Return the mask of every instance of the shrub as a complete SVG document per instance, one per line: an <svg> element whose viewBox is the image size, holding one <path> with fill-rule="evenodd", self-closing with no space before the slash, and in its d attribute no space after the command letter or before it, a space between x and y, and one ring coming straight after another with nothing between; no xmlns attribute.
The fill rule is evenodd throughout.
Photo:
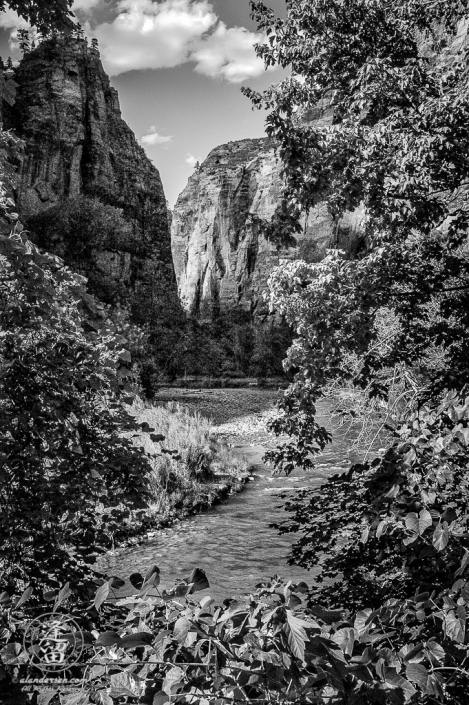
<svg viewBox="0 0 469 705"><path fill-rule="evenodd" d="M148 494L147 483L148 465L145 454L120 435L124 429L135 428L134 419L125 412L118 398L122 389L128 388L128 371L125 366L131 358L116 336L107 333L105 328L85 334L80 309L85 298L88 308L94 302L85 292L83 279L69 272L57 257L42 254L23 234L0 236L0 325L0 456L1 460L0 505L0 561L3 585L14 585L19 581L50 586L65 578L82 585L99 548L108 541L109 529L115 520L113 507L123 502L126 507L124 515L134 508L143 507Z"/></svg>

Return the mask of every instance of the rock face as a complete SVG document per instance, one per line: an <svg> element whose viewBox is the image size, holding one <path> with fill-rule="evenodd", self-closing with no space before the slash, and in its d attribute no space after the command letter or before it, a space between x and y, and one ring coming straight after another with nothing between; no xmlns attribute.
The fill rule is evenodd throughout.
<svg viewBox="0 0 469 705"><path fill-rule="evenodd" d="M315 261L322 257L327 247L336 246L349 248L357 236L361 215L358 211L336 226L325 206L318 205L307 219L303 233L298 237L296 247L280 251L260 233L258 219L270 221L280 200L282 184L280 174L280 163L274 142L268 139L248 139L216 147L191 177L187 186L177 200L172 219L172 251L180 299L186 310L198 311L206 305L223 308L236 307L259 312L263 307L262 295L269 275L280 259L297 258ZM318 119L315 114L308 119Z"/></svg>
<svg viewBox="0 0 469 705"><path fill-rule="evenodd" d="M138 144L133 133L121 117L117 92L112 87L102 67L97 49L88 47L84 40L58 37L41 43L39 47L25 56L15 73L18 89L14 108L4 110L4 127L13 129L25 142L24 157L20 172L17 199L21 219L28 224L28 219L66 199L84 195L121 209L129 225L129 241L113 248L93 251L90 261L66 263L106 283L106 290L112 293L114 283L125 282L128 297L138 289L149 302L163 295L176 296L176 287L172 265L167 205L159 173Z"/></svg>

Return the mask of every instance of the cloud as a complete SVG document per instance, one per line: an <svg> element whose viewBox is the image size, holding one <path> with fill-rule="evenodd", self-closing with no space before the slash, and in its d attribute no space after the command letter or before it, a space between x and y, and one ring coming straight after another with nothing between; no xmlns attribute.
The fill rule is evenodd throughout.
<svg viewBox="0 0 469 705"><path fill-rule="evenodd" d="M72 7L72 11L75 12L75 11L88 12L94 9L99 5L100 5L102 0L75 0Z"/></svg>
<svg viewBox="0 0 469 705"><path fill-rule="evenodd" d="M8 8L4 10L0 13L0 27L7 29L13 30L22 29L29 29L30 25L13 10Z"/></svg>
<svg viewBox="0 0 469 705"><path fill-rule="evenodd" d="M221 77L231 82L238 82L261 74L265 71L263 61L256 56L253 45L264 38L260 35L249 31L243 27L228 28L218 17L208 0L164 0L157 2L150 0L120 0L116 8L117 16L111 21L92 27L88 25L88 32L98 39L105 68L110 75L118 75L132 70L157 69L176 66L188 62L195 62L195 71L216 78Z"/></svg>
<svg viewBox="0 0 469 705"><path fill-rule="evenodd" d="M192 154L188 153L188 155L185 161L190 166L194 168L198 161Z"/></svg>
<svg viewBox="0 0 469 705"><path fill-rule="evenodd" d="M244 27L228 27L218 17L209 0L119 0L115 6L112 19L97 24L91 19L92 11L106 4L101 0L75 0L72 10L78 11L87 34L98 39L102 58L106 70L112 77L133 70L157 69L173 67L192 61L198 73L235 83L260 75L264 72L264 62L255 54L254 43L263 41L264 37L248 30ZM15 30L29 27L11 8L0 13L0 27ZM17 43L12 35L12 46ZM158 138L152 135L154 141Z"/></svg>
<svg viewBox="0 0 469 705"><path fill-rule="evenodd" d="M142 144L153 146L159 144L168 143L172 141L172 136L165 136L158 134L155 126L151 126L149 129L149 133L141 137Z"/></svg>
<svg viewBox="0 0 469 705"><path fill-rule="evenodd" d="M205 34L216 26L218 19L211 6L207 0L164 0L160 3L149 0L120 0L117 6L118 13L114 20L96 26L91 32L98 40L106 70L112 75L117 75L131 70L173 67L186 62L192 50Z"/></svg>
<svg viewBox="0 0 469 705"><path fill-rule="evenodd" d="M262 38L243 27L228 28L225 23L220 22L214 32L202 41L200 47L191 53L191 60L196 62L195 71L211 77L222 77L231 82L239 82L262 74L265 70L264 61L255 55L254 44Z"/></svg>

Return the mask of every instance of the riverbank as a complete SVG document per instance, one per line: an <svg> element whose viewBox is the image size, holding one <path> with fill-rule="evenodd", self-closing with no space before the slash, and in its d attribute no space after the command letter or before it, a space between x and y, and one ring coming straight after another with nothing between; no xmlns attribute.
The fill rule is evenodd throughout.
<svg viewBox="0 0 469 705"><path fill-rule="evenodd" d="M307 488L319 488L328 476L341 472L348 466L347 439L337 439L318 458L314 470L297 469L288 477L272 474L272 468L264 463L263 457L267 448L275 444L278 440L265 430L265 422L272 416L277 390L242 389L194 390L193 389L161 389L155 403L166 404L174 400L210 418L211 430L219 439L227 442L233 451L244 456L249 467L252 480L243 485L243 491L221 501L194 516L187 517L163 528L137 547L106 556L100 562L101 569L126 581L118 595L132 594L134 589L127 579L135 571L145 573L150 565L158 565L161 571L162 587L166 589L173 585L173 581L185 577L196 567L204 568L211 586L205 592L218 601L253 590L258 583L277 574L295 580L313 581L320 570L319 565L309 571L288 563L295 534L280 534L272 525L280 523L287 518L284 508L285 496Z"/></svg>
<svg viewBox="0 0 469 705"><path fill-rule="evenodd" d="M197 389L187 388L162 388L154 400L154 404L163 404L174 401L184 405L193 412L199 413L211 422L213 432L218 438L223 439L233 445L266 445L274 443L275 437L266 430L267 421L275 414L274 404L282 395L282 391L278 386L274 388L257 388L249 387L240 389L230 388L220 388L216 389L204 388Z"/></svg>
<svg viewBox="0 0 469 705"><path fill-rule="evenodd" d="M200 429L204 428L205 444L199 438L195 444L201 447L211 443L214 450L223 453L222 462L215 451L212 466L213 474L201 482L195 482L193 477L187 485L164 497L166 502L172 497L172 504L154 503L145 516L128 523L116 538L115 543L105 555L119 555L132 546L138 546L154 539L163 531L190 517L207 511L242 491L247 483L254 481L253 472L263 453L262 446L272 442L273 436L266 431L266 424L273 412L273 406L278 396L278 390L246 388L209 389L162 388L150 405L139 401L135 407L129 409L140 421L155 427L155 432L168 434L167 426L159 419L152 418L155 408L160 408L163 414L179 409L180 416L186 413ZM169 446L177 442L180 453L185 454L182 445L190 446L190 437L195 432L188 428L186 422L186 433L178 431L176 439L173 434L163 442ZM148 452L159 453L161 445L152 443L148 434L142 433L141 438L133 442L144 446ZM249 451L254 445L258 448L254 463ZM190 453L186 447L186 459ZM157 470L161 475L161 467Z"/></svg>

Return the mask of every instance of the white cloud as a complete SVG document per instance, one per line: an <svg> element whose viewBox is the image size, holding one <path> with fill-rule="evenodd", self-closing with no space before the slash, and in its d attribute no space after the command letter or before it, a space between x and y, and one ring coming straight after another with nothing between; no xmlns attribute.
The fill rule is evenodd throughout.
<svg viewBox="0 0 469 705"><path fill-rule="evenodd" d="M241 27L229 27L217 17L210 0L119 0L114 9L116 16L110 21L95 25L92 21L85 22L86 34L98 38L102 59L106 70L112 77L132 70L158 69L180 65L187 62L193 62L198 73L236 83L262 74L265 70L263 61L255 54L254 43L264 40L262 36ZM11 8L0 14L0 27L15 30L29 27ZM103 4L103 0L75 0L72 10L90 15L91 11ZM153 141L146 144L156 144L157 136L151 135ZM11 39L13 47L17 44L13 33Z"/></svg>
<svg viewBox="0 0 469 705"><path fill-rule="evenodd" d="M13 10L8 8L0 13L0 27L7 29L15 30L20 29L29 29L30 25Z"/></svg>
<svg viewBox="0 0 469 705"><path fill-rule="evenodd" d="M195 167L198 161L193 155L189 153L185 161L186 161L186 163L192 167Z"/></svg>
<svg viewBox="0 0 469 705"><path fill-rule="evenodd" d="M101 0L75 0L72 7L72 12L79 11L84 12L88 12L96 7L101 4Z"/></svg>
<svg viewBox="0 0 469 705"><path fill-rule="evenodd" d="M88 32L98 39L105 68L110 75L116 75L133 70L173 67L193 60L197 72L213 77L221 77L231 82L238 82L264 73L264 62L255 55L254 44L263 38L243 27L228 28L218 17L208 0L162 0L158 2L151 0L120 0L116 8L118 14L113 20L94 27L88 26Z"/></svg>
<svg viewBox="0 0 469 705"><path fill-rule="evenodd" d="M220 22L214 32L202 41L200 47L191 53L191 60L196 62L195 71L213 77L222 77L231 82L239 82L259 75L264 72L264 61L256 56L253 45L262 38L243 27L228 28L225 23Z"/></svg>
<svg viewBox="0 0 469 705"><path fill-rule="evenodd" d="M145 69L154 69L176 66L187 61L191 51L204 35L216 25L217 17L207 0L164 0L160 3L149 0L120 0L117 6L118 14L113 21L96 26L91 32L98 40L106 70L113 76L132 70Z"/></svg>
<svg viewBox="0 0 469 705"><path fill-rule="evenodd" d="M160 135L157 131L155 126L151 126L149 129L149 133L141 137L142 144L153 146L159 144L168 143L172 141L172 136L166 136Z"/></svg>

